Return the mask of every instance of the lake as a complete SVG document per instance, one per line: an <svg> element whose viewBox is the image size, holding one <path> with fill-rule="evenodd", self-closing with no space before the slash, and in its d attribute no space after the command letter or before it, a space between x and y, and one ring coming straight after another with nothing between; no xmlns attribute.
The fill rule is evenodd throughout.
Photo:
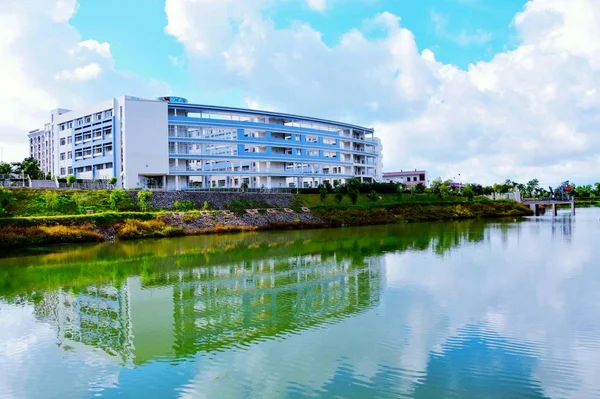
<svg viewBox="0 0 600 399"><path fill-rule="evenodd" d="M522 220L426 223L323 230L251 233L57 247L15 252L0 259L0 398L172 398L556 398L600 398L600 208L582 208L573 217L565 210L556 218L546 216Z"/></svg>

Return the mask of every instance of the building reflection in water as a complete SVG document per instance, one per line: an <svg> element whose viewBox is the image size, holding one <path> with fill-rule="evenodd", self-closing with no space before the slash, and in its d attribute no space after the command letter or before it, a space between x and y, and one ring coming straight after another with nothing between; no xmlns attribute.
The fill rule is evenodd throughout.
<svg viewBox="0 0 600 399"><path fill-rule="evenodd" d="M36 316L56 326L60 345L68 345L71 340L99 348L128 362L139 364L157 358L186 358L203 351L209 352L247 345L257 340L292 332L319 324L332 323L378 303L384 270L375 256L357 264L348 259L322 261L319 255L304 255L280 261L273 259L252 261L226 265L175 270L163 274L159 282L142 283L139 276L128 277L118 288L110 284L88 286L82 292L76 293L60 289L42 294L42 299L35 302Z"/></svg>

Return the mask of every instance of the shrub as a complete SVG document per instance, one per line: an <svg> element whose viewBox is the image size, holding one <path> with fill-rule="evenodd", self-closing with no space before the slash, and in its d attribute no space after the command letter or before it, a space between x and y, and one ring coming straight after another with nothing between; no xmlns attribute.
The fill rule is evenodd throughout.
<svg viewBox="0 0 600 399"><path fill-rule="evenodd" d="M15 197L14 193L10 190L0 187L0 216L5 216L9 215L8 208L11 204L15 202Z"/></svg>
<svg viewBox="0 0 600 399"><path fill-rule="evenodd" d="M361 185L360 181L356 178L352 178L347 181L347 192L352 204L356 204L358 200L359 194L359 189Z"/></svg>
<svg viewBox="0 0 600 399"><path fill-rule="evenodd" d="M327 190L326 186L322 185L319 186L319 191L321 203L322 201L323 203L326 199L328 191Z"/></svg>
<svg viewBox="0 0 600 399"><path fill-rule="evenodd" d="M22 226L14 225L4 226L2 230L2 240L0 240L0 247L19 247L31 245L84 242L97 241L101 241L104 239L102 235L94 231L92 224L83 224L75 226Z"/></svg>
<svg viewBox="0 0 600 399"><path fill-rule="evenodd" d="M142 190L137 193L138 202L139 206L142 211L147 211L151 208L151 204L150 201L152 197L152 192L148 190Z"/></svg>
<svg viewBox="0 0 600 399"><path fill-rule="evenodd" d="M116 184L118 179L116 178L118 177L111 177L109 181L109 184L114 185Z"/></svg>
<svg viewBox="0 0 600 399"><path fill-rule="evenodd" d="M128 219L123 226L119 230L117 234L118 238L123 239L151 238L170 237L183 235L184 233L182 228L169 226L162 221L152 220L145 221Z"/></svg>
<svg viewBox="0 0 600 399"><path fill-rule="evenodd" d="M370 201L374 202L378 201L379 197L378 193L374 190L370 192L368 197Z"/></svg>
<svg viewBox="0 0 600 399"><path fill-rule="evenodd" d="M201 209L203 211L207 211L211 209L211 208L210 204L206 201L204 201Z"/></svg>
<svg viewBox="0 0 600 399"><path fill-rule="evenodd" d="M67 184L71 185L77 182L77 181L76 177L72 174L70 174L66 176L66 180Z"/></svg>
<svg viewBox="0 0 600 399"><path fill-rule="evenodd" d="M182 211L187 211L194 210L195 206L194 206L193 202L192 202L188 200L177 200L173 202L173 207L175 210Z"/></svg>
<svg viewBox="0 0 600 399"><path fill-rule="evenodd" d="M185 223L191 223L195 222L199 219L200 215L198 212L188 212L183 215L182 220Z"/></svg>
<svg viewBox="0 0 600 399"><path fill-rule="evenodd" d="M334 198L336 202L341 203L341 202L343 199L343 194L340 188L338 187L335 192Z"/></svg>
<svg viewBox="0 0 600 399"><path fill-rule="evenodd" d="M125 210L133 208L133 202L130 196L125 190L121 189L116 189L111 191L109 199L109 203L112 210L119 211Z"/></svg>
<svg viewBox="0 0 600 399"><path fill-rule="evenodd" d="M231 211L240 214L244 214L246 209L271 208L269 204L263 201L256 201L244 199L239 200L234 200L229 203L225 208Z"/></svg>
<svg viewBox="0 0 600 399"><path fill-rule="evenodd" d="M73 214L77 212L77 205L73 198L68 196L63 195L59 195L57 191L47 190L42 194L42 198L45 210L44 214Z"/></svg>

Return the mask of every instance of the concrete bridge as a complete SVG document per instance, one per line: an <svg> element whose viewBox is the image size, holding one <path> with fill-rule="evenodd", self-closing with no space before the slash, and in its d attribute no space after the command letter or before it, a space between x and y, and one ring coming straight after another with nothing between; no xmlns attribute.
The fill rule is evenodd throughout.
<svg viewBox="0 0 600 399"><path fill-rule="evenodd" d="M575 198L571 198L570 200L561 200L546 198L548 199L539 199L523 198L520 202L529 207L533 211L535 216L538 216L547 206L551 206L553 215L557 216L558 205L570 205L571 209L571 214L575 216Z"/></svg>

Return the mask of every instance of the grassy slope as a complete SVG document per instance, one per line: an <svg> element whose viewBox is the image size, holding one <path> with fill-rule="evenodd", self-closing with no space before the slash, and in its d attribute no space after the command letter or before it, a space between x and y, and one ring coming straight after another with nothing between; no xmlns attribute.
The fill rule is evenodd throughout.
<svg viewBox="0 0 600 399"><path fill-rule="evenodd" d="M161 218L162 212L111 212L108 200L110 192L106 190L85 191L81 190L64 190L58 191L25 189L15 190L16 200L10 208L13 217L0 219L0 247L35 245L72 242L101 241L105 237L100 233L109 229L116 236L123 239L176 236L184 234L182 227L170 226L168 221ZM451 197L444 199L430 195L412 195L382 194L377 202L370 201L366 195L360 195L356 205L351 204L349 198L345 195L341 203L337 203L331 193L322 203L318 194L300 194L296 196L300 202L312 209L314 214L324 222L322 226L340 226L394 223L398 222L451 220L473 218L504 217L515 217L528 215L530 211L523 206L511 201L483 201L469 202L464 198ZM45 195L50 191L52 195L60 197L59 206L48 208ZM80 214L87 209L93 209L95 214ZM294 223L293 228L305 227ZM220 228L232 228L236 226L221 226ZM287 224L279 228L290 228ZM212 231L201 231L206 234Z"/></svg>

